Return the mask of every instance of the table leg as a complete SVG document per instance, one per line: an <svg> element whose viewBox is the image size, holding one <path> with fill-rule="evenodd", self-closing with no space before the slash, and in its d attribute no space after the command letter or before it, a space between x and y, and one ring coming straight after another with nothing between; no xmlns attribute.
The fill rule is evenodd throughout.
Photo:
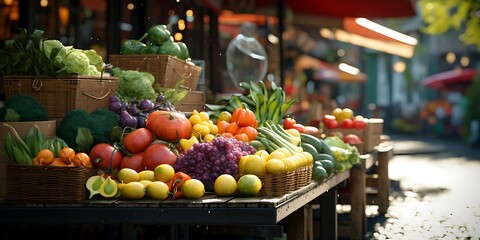
<svg viewBox="0 0 480 240"><path fill-rule="evenodd" d="M336 208L337 202L337 192L336 188L332 188L320 196L320 235L320 239L337 239L338 225L338 220Z"/></svg>
<svg viewBox="0 0 480 240"><path fill-rule="evenodd" d="M350 170L351 174L350 179L351 179L350 184L351 193L350 194L350 204L351 208L350 212L351 224L350 222L351 230L351 239L362 239L362 237L366 231L366 219L365 210L366 200L365 185L366 183L365 168L362 164L354 167Z"/></svg>

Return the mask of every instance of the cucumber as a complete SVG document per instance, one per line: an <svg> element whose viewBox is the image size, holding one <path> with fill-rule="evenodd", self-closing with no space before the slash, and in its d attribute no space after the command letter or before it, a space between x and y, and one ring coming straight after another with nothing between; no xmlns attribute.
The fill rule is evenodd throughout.
<svg viewBox="0 0 480 240"><path fill-rule="evenodd" d="M335 169L335 166L333 162L329 160L319 160L319 161L327 172L329 174L330 174L334 173Z"/></svg>
<svg viewBox="0 0 480 240"><path fill-rule="evenodd" d="M258 140L253 140L249 142L249 145L255 148L257 151L262 150L266 150L266 147Z"/></svg>
<svg viewBox="0 0 480 240"><path fill-rule="evenodd" d="M325 141L319 139L321 144L322 144L322 152L320 153L324 153L330 155L335 161L336 159L332 151L328 145L327 145Z"/></svg>
<svg viewBox="0 0 480 240"><path fill-rule="evenodd" d="M303 142L308 143L315 147L315 148L319 154L320 152L321 154L323 147L320 141L323 141L311 135L303 133L300 134L301 140Z"/></svg>
<svg viewBox="0 0 480 240"><path fill-rule="evenodd" d="M333 162L334 160L334 159L331 155L324 153L319 153L318 156L318 160L328 160Z"/></svg>
<svg viewBox="0 0 480 240"><path fill-rule="evenodd" d="M306 152L310 153L315 161L316 158L317 160L318 158L318 153L314 146L310 145L312 144L302 142L301 145L302 149Z"/></svg>

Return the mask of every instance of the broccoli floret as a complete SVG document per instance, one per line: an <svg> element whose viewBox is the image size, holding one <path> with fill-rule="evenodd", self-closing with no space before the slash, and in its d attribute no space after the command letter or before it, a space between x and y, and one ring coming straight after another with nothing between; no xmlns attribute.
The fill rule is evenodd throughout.
<svg viewBox="0 0 480 240"><path fill-rule="evenodd" d="M117 93L121 98L126 100L134 98L139 99L144 99L155 100L157 96L153 87L151 79L144 73L134 70L123 70L119 68L113 68L113 76L118 77L119 81L118 91Z"/></svg>
<svg viewBox="0 0 480 240"><path fill-rule="evenodd" d="M85 110L81 109L75 109L77 110L72 110L66 113L57 130L57 136L64 140L68 146L76 150L78 149L78 145L76 142L76 138L78 133L78 129L83 127L84 128L92 129L93 121L89 114ZM91 130L92 136L93 134Z"/></svg>
<svg viewBox="0 0 480 240"><path fill-rule="evenodd" d="M48 121L48 113L41 103L32 96L24 94L16 94L10 98L0 110L0 121Z"/></svg>
<svg viewBox="0 0 480 240"><path fill-rule="evenodd" d="M93 123L92 129L92 133L94 140L94 144L105 142L109 142L111 133L113 128L118 125L119 119L119 115L105 108L100 108L90 113Z"/></svg>
<svg viewBox="0 0 480 240"><path fill-rule="evenodd" d="M63 139L68 145L70 147L77 151L83 149L82 151L88 150L93 146L80 146L76 139L79 133L78 128L88 128L93 138L93 145L105 142L109 142L110 138L110 134L113 128L118 125L119 117L118 115L106 109L97 109L90 114L84 110L80 109L76 109L68 112L65 116L57 130L57 136Z"/></svg>

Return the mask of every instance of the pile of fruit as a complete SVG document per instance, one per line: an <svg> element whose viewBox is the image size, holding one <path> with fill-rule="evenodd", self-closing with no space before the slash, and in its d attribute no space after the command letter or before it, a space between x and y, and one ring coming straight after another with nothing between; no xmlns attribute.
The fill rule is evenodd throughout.
<svg viewBox="0 0 480 240"><path fill-rule="evenodd" d="M112 96L109 108L92 115L77 110L67 113L57 133L69 140L64 142L60 137L40 143L32 144L25 138L23 143L18 141L21 137L10 138L9 144L17 150L10 150L12 159L22 160L22 164L33 165L45 165L55 159L58 151L58 158L69 164L58 164L54 166L67 166L72 163L78 166L95 168L98 172L85 183L91 198L111 198L134 199L149 198L161 200L169 198L201 198L207 192L223 196L256 196L263 187L262 176L289 173L299 174L301 169L311 169L308 176L312 181L321 183L332 174L347 170L360 160L358 152L340 139L320 139L307 132L319 132L314 127L297 124L292 117L283 116L288 110L289 103L275 101L280 105L266 105L270 100L257 101L259 94L251 92L254 104L237 99L242 102L234 107L221 107L214 111L193 111L188 114L159 107L160 101L141 101L136 105L126 104ZM143 118L134 120L136 124L126 126L122 125L122 111L138 111ZM22 152L27 145L37 146L25 158L18 158L14 152ZM268 97L283 99L283 90L278 86ZM33 133L26 138L39 139L44 139L39 135ZM51 153L44 149L51 149Z"/></svg>

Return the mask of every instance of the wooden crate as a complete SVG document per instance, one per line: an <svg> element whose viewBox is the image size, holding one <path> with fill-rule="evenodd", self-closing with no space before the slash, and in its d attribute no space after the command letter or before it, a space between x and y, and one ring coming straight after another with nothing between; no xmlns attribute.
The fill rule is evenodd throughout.
<svg viewBox="0 0 480 240"><path fill-rule="evenodd" d="M184 79L185 81L183 85L194 91L196 90L199 76L202 68L191 63L170 55L154 55L152 54L146 55L114 54L109 56L110 64L114 67L118 67L125 70L137 70L151 73L155 78L155 83L162 87L169 88L173 88L180 80Z"/></svg>
<svg viewBox="0 0 480 240"><path fill-rule="evenodd" d="M381 136L383 132L383 127L384 123L383 119L379 118L369 118L366 125L365 130L364 141L365 145L364 146L365 151L369 152L373 150L374 150L374 148L380 144L381 140Z"/></svg>
<svg viewBox="0 0 480 240"><path fill-rule="evenodd" d="M109 96L117 94L118 84L118 78L112 77L81 76L75 75L62 77L30 76L4 76L3 81L6 100L8 100L14 95L20 93L26 94L32 96L40 102L45 108L50 118L63 118L67 112L76 109L83 109L89 113L99 108L107 108L109 103Z"/></svg>
<svg viewBox="0 0 480 240"><path fill-rule="evenodd" d="M189 91L185 97L180 101L179 102L174 104L175 109L179 111L186 112L193 112L191 111L196 110L199 112L204 110L205 106L205 93L202 91Z"/></svg>

